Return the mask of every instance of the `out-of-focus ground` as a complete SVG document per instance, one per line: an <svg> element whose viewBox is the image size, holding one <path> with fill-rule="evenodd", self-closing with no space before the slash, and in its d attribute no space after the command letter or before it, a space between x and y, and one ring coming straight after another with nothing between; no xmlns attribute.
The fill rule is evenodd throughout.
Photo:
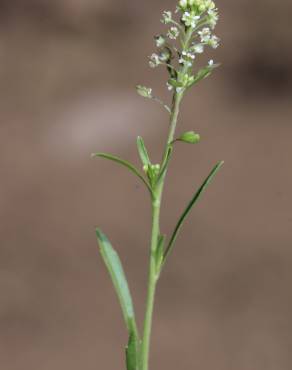
<svg viewBox="0 0 292 370"><path fill-rule="evenodd" d="M136 96L133 86L140 82L153 87L166 100L168 95L164 87L165 75L162 70L149 70L146 58L153 50L152 36L164 28L159 22L161 10L175 7L175 1L53 0L0 0L0 174L0 368L4 370L103 370L123 369L123 346L127 340L118 304L109 279L98 253L94 231L96 225L102 227L120 253L127 272L140 320L144 309L150 218L150 210L146 192L126 171L110 163L90 159L90 153L97 150L113 152L138 164L134 140L138 134L144 137L155 161L159 159L167 128L167 117L159 106ZM227 162L186 223L175 250L161 278L155 312L151 365L151 369L250 370L290 370L292 361L292 296L291 292L292 266L291 158L292 154L291 95L292 80L291 23L292 4L288 1L274 2L243 0L225 2L217 0L222 17L216 33L223 39L223 46L208 56L223 63L222 67L188 94L184 102L178 131L193 129L201 134L203 140L198 146L177 145L168 179L164 201L162 231L169 233L185 204L216 161L223 159Z"/></svg>

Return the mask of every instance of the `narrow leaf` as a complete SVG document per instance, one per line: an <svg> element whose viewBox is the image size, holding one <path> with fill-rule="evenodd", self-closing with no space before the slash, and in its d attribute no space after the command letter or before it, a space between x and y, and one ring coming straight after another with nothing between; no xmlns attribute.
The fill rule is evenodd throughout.
<svg viewBox="0 0 292 370"><path fill-rule="evenodd" d="M105 236L100 229L96 229L96 235L99 243L100 251L102 257L110 275L117 294L119 299L123 314L126 325L129 333L137 332L134 311L132 300L127 282L120 259L116 251L114 250L106 236Z"/></svg>
<svg viewBox="0 0 292 370"><path fill-rule="evenodd" d="M163 260L164 251L164 247L166 236L167 235L164 235L160 234L158 238L156 252L155 258L156 260L156 272L158 276L160 273L161 267Z"/></svg>
<svg viewBox="0 0 292 370"><path fill-rule="evenodd" d="M126 351L126 362L127 370L138 370L139 368L139 358L140 344L139 340L135 334L131 333L129 337L128 346L127 344Z"/></svg>
<svg viewBox="0 0 292 370"><path fill-rule="evenodd" d="M105 153L103 153L97 152L99 153L94 153L93 152L92 157L98 157L107 159L115 162L127 168L139 178L146 186L150 192L151 194L152 192L152 191L149 185L143 176L139 171L137 168L127 161L113 155Z"/></svg>
<svg viewBox="0 0 292 370"><path fill-rule="evenodd" d="M163 263L164 263L169 254L172 250L175 241L184 221L188 215L192 208L196 202L200 197L213 178L225 162L221 161L213 168L211 172L200 187L191 200L182 214L177 224L171 237L167 247L164 253Z"/></svg>
<svg viewBox="0 0 292 370"><path fill-rule="evenodd" d="M156 181L156 185L160 184L159 183L162 179L165 174L166 171L170 160L173 148L171 145L168 148L166 156L166 158L163 165L162 166L159 174Z"/></svg>
<svg viewBox="0 0 292 370"><path fill-rule="evenodd" d="M145 146L144 142L142 137L138 136L137 139L137 146L140 158L143 165L143 166L147 166L151 164L146 147Z"/></svg>

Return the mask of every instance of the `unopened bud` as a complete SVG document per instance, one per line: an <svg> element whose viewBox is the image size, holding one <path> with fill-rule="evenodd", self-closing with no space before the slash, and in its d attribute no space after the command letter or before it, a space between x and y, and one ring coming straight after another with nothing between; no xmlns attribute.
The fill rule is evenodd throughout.
<svg viewBox="0 0 292 370"><path fill-rule="evenodd" d="M181 0L179 1L179 5L182 9L186 9L188 4L188 1L186 0Z"/></svg>

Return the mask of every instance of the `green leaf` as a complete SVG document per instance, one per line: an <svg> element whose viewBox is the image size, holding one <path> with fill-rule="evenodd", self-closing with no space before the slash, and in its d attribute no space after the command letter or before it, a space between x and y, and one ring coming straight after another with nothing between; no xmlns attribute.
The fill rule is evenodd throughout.
<svg viewBox="0 0 292 370"><path fill-rule="evenodd" d="M151 163L149 158L148 153L146 148L142 137L138 136L137 139L137 146L140 158L143 165L148 167Z"/></svg>
<svg viewBox="0 0 292 370"><path fill-rule="evenodd" d="M150 192L151 194L152 192L152 191L149 185L137 168L127 161L113 155L105 153L103 153L97 152L99 153L94 153L93 152L92 157L98 157L107 159L115 162L127 168L139 178L146 186Z"/></svg>
<svg viewBox="0 0 292 370"><path fill-rule="evenodd" d="M132 332L129 337L128 346L127 344L126 351L126 362L127 370L138 370L139 368L139 360L140 346L140 342L136 335Z"/></svg>
<svg viewBox="0 0 292 370"><path fill-rule="evenodd" d="M99 243L100 251L102 257L110 275L117 294L119 299L123 314L126 325L130 335L136 335L137 330L133 305L128 285L123 269L121 262L117 253L113 248L110 243L106 236L105 236L100 229L96 229L96 235Z"/></svg>
<svg viewBox="0 0 292 370"><path fill-rule="evenodd" d="M161 266L163 261L164 247L166 236L166 235L159 234L157 245L155 258L156 260L156 272L158 276L160 274Z"/></svg>
<svg viewBox="0 0 292 370"><path fill-rule="evenodd" d="M173 149L174 148L170 145L167 150L167 151L164 163L162 166L157 178L156 183L156 185L158 185L162 179L165 174L166 170L167 170L168 166L171 156Z"/></svg>
<svg viewBox="0 0 292 370"><path fill-rule="evenodd" d="M184 221L188 215L194 205L200 197L213 178L222 166L224 163L224 161L221 161L213 168L211 172L197 191L191 200L182 214L177 224L171 237L167 247L164 253L163 263L164 263L167 257L172 250L174 245L174 243L181 228Z"/></svg>

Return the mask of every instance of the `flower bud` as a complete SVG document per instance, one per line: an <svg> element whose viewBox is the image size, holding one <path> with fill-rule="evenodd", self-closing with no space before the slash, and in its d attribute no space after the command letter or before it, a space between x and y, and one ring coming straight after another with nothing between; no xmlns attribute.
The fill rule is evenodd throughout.
<svg viewBox="0 0 292 370"><path fill-rule="evenodd" d="M186 0L181 0L179 1L179 5L182 9L186 9L188 5L188 1Z"/></svg>
<svg viewBox="0 0 292 370"><path fill-rule="evenodd" d="M155 68L159 66L161 64L159 56L155 53L153 53L150 57L149 64L151 68Z"/></svg>
<svg viewBox="0 0 292 370"><path fill-rule="evenodd" d="M177 140L192 144L198 143L200 140L200 135L194 132L194 131L190 131L182 134Z"/></svg>
<svg viewBox="0 0 292 370"><path fill-rule="evenodd" d="M148 98L152 98L152 89L150 88L144 87L146 86L137 85L136 88L138 94L143 97Z"/></svg>
<svg viewBox="0 0 292 370"><path fill-rule="evenodd" d="M163 18L162 18L161 22L165 24L168 24L172 22L172 12L170 11L164 11L162 15Z"/></svg>

